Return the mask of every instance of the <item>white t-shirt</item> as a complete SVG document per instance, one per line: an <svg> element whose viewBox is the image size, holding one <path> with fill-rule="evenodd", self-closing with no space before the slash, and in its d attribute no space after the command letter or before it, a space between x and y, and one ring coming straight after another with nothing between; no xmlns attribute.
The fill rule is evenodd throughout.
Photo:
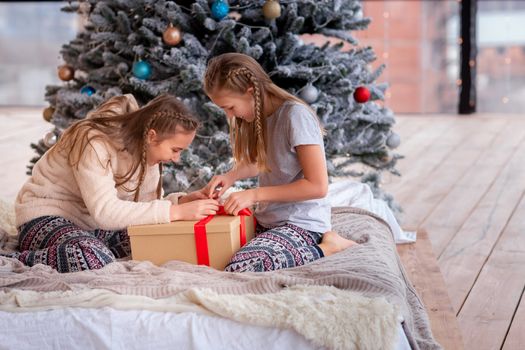
<svg viewBox="0 0 525 350"><path fill-rule="evenodd" d="M295 147L301 145L320 145L324 156L324 143L318 119L307 106L293 101L286 101L279 109L266 119L267 127L267 163L271 172L259 173L259 186L274 186L292 183L305 177L296 152ZM255 215L259 223L265 227L273 227L290 223L310 231L323 233L331 229L330 207L326 198L294 202L271 202L259 203Z"/></svg>

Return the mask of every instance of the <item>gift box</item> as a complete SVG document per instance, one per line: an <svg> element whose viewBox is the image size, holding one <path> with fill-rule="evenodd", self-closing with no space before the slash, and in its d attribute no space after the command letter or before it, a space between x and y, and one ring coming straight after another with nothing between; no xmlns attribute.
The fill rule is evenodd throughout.
<svg viewBox="0 0 525 350"><path fill-rule="evenodd" d="M254 236L255 221L250 211L246 209L238 216L225 215L222 207L217 216L211 216L199 221L178 221L166 224L148 225L138 225L128 227L128 234L130 238L132 254L132 260L147 260L159 265L171 260L179 260L195 264L207 265L219 270L223 270L231 258L243 245L251 240Z"/></svg>

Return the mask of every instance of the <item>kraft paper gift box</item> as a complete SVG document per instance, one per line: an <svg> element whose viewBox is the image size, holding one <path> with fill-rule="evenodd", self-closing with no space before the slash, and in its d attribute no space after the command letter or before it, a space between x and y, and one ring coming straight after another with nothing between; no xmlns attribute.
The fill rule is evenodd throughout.
<svg viewBox="0 0 525 350"><path fill-rule="evenodd" d="M147 260L159 265L172 260L180 260L190 263L207 265L219 270L223 270L231 258L241 247L241 220L244 220L245 241L249 242L254 236L255 223L253 216L243 215L237 216L217 215L198 221L178 221L166 224L148 225L138 225L128 227L128 235L130 236L132 255L132 260ZM244 214L251 214L249 210L245 210Z"/></svg>

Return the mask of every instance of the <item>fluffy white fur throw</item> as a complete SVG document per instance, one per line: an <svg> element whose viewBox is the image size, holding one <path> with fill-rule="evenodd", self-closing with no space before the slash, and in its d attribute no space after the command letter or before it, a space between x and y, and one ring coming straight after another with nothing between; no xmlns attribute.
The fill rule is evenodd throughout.
<svg viewBox="0 0 525 350"><path fill-rule="evenodd" d="M293 286L273 294L221 295L209 290L190 290L187 294L190 299L217 314L240 322L269 327L292 328L316 345L334 349L392 349L397 341L397 334L396 327L399 321L395 307L383 298L370 298L364 297L357 293L341 290L331 286Z"/></svg>
<svg viewBox="0 0 525 350"><path fill-rule="evenodd" d="M15 214L13 205L4 201L5 200L0 199L0 251L12 251L16 249L18 243L17 240L17 230L15 224Z"/></svg>
<svg viewBox="0 0 525 350"><path fill-rule="evenodd" d="M15 216L14 205L5 201L0 198L0 229L5 230L8 234L12 235L16 235L17 231L15 225Z"/></svg>

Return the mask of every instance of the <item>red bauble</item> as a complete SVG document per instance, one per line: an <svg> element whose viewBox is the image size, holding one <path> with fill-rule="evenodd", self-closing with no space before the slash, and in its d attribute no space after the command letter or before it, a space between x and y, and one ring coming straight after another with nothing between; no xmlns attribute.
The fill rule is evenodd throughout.
<svg viewBox="0 0 525 350"><path fill-rule="evenodd" d="M362 86L356 89L353 95L355 100L356 101L360 103L364 103L368 101L370 97L370 92L366 87Z"/></svg>

